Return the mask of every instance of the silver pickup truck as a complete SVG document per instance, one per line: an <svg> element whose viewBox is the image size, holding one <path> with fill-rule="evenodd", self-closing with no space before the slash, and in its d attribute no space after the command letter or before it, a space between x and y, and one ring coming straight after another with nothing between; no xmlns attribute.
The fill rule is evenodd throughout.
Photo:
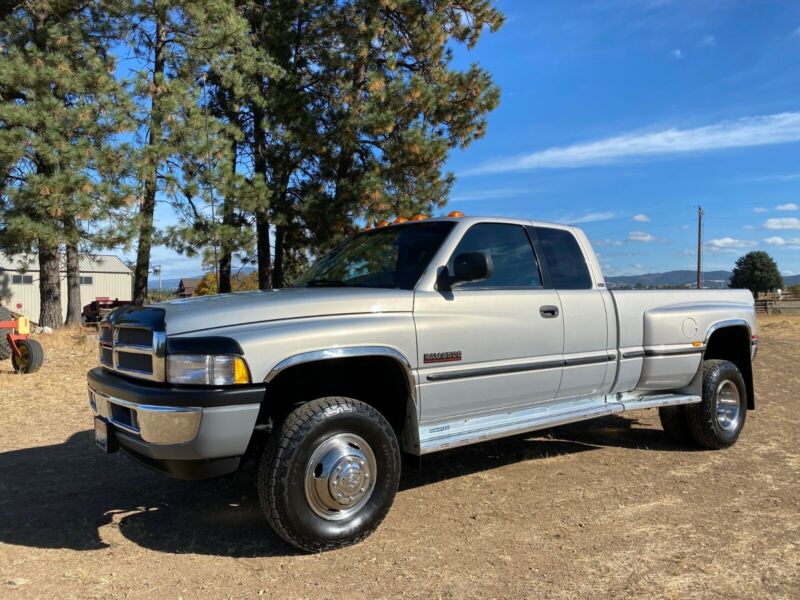
<svg viewBox="0 0 800 600"><path fill-rule="evenodd" d="M609 291L585 234L575 227L526 220L454 216L384 225L358 234L319 260L292 288L184 299L143 307L123 307L114 311L100 328L100 366L88 372L89 401L95 417L95 441L107 452L119 449L146 466L178 478L205 478L234 472L246 455L258 458L258 493L267 520L286 541L313 552L358 542L377 528L392 504L400 479L401 452L418 455L625 411L658 407L665 433L679 441L717 450L735 443L754 404L752 363L757 347L753 297L744 290Z"/></svg>

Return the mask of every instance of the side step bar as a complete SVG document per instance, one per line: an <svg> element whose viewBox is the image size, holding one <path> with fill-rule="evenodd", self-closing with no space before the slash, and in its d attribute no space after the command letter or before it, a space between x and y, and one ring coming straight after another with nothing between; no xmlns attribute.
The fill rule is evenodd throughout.
<svg viewBox="0 0 800 600"><path fill-rule="evenodd" d="M609 402L605 396L552 405L539 406L501 414L470 417L433 424L422 424L420 428L420 453L425 454L480 442L591 419L627 411L674 405L689 404L700 402L701 397L696 395L670 394L646 395L626 395Z"/></svg>

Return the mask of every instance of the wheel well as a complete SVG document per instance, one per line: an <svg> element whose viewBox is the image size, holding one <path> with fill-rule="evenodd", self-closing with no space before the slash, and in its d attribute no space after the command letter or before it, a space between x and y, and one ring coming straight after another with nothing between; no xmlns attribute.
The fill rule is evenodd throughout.
<svg viewBox="0 0 800 600"><path fill-rule="evenodd" d="M751 335L749 329L742 325L737 325L721 328L713 332L707 343L704 359L718 359L730 361L738 367L744 379L747 390L748 404L749 409L754 409L754 392L751 353Z"/></svg>
<svg viewBox="0 0 800 600"><path fill-rule="evenodd" d="M357 399L374 407L386 418L400 438L406 420L410 395L409 381L405 367L396 359L384 356L363 356L357 357L320 360L300 364L282 371L268 384L265 398L258 419L258 423L280 422L293 410L303 403L325 396L343 396Z"/></svg>

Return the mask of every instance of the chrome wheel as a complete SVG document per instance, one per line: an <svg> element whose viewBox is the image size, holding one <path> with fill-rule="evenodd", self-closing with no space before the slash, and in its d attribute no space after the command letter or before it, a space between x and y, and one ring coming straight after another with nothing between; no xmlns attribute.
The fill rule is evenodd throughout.
<svg viewBox="0 0 800 600"><path fill-rule="evenodd" d="M735 383L729 380L724 380L718 385L716 393L716 419L720 428L726 431L731 431L736 429L739 425L741 417L741 407L739 391Z"/></svg>
<svg viewBox="0 0 800 600"><path fill-rule="evenodd" d="M340 433L327 438L314 451L306 467L305 486L305 495L310 508L319 516L327 520L341 520L349 518L360 510L368 501L374 490L377 472L375 455L367 442L358 435L347 433Z"/></svg>

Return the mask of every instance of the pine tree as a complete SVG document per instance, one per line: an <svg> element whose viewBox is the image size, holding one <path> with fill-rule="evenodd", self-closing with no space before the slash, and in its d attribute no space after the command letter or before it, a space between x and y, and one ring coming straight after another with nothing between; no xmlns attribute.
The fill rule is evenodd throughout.
<svg viewBox="0 0 800 600"><path fill-rule="evenodd" d="M60 246L66 242L71 258L76 258L75 249L89 235L79 224L90 225L101 219L117 194L115 174L122 167L112 138L124 126L125 94L113 77L114 65L103 45L106 23L100 0L80 3L22 2L6 14L0 25L0 161L3 167L2 206L7 223L2 238L6 251L38 252L40 272L39 282L41 309L39 324L57 328L62 324L60 283ZM71 275L76 276L76 259L69 262Z"/></svg>
<svg viewBox="0 0 800 600"><path fill-rule="evenodd" d="M484 29L497 30L503 18L488 0L449 1L434 3L419 1L396 2L309 0L301 3L283 2L268 4L250 13L251 36L256 46L272 60L278 72L258 79L259 93L251 107L253 121L252 152L255 177L264 177L270 206L255 213L260 285L266 285L269 265L269 285L280 288L287 282L287 270L298 268L311 252L323 251L354 230L358 223L395 214L428 213L445 202L454 177L441 171L450 148L465 146L485 132L485 115L498 104L499 94L488 74L475 65L462 72L451 68L453 42L473 47ZM274 227L274 250L271 266L268 230Z"/></svg>

